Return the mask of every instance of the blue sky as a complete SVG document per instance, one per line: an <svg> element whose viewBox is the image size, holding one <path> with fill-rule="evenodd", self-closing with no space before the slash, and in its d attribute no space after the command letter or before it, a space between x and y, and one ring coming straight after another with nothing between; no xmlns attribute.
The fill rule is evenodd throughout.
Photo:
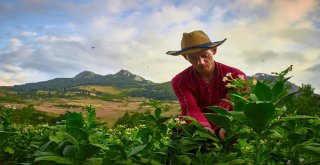
<svg viewBox="0 0 320 165"><path fill-rule="evenodd" d="M121 69L127 69L133 73L155 82L161 82L170 81L172 77L190 65L184 58L165 55L166 50L179 50L182 33L200 29L206 32L213 41L227 38L226 42L219 48L214 60L242 69L248 76L259 72L265 73L278 72L293 64L293 71L289 74L296 85L311 84L320 94L320 36L320 1L316 0L234 0L230 1L212 0L186 0L182 1L156 0L118 0L67 1L59 0L5 0L0 2L0 86L21 84L48 80L58 77L72 77L81 72L87 70L103 75L116 73Z"/></svg>

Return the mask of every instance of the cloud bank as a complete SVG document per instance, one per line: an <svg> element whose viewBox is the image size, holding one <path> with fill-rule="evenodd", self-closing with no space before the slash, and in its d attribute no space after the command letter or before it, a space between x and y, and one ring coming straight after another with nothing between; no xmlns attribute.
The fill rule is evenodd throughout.
<svg viewBox="0 0 320 165"><path fill-rule="evenodd" d="M158 0L146 1L141 0L123 1L53 1L49 0L43 1L28 0L15 2L8 1L0 2L0 14L2 31L0 33L0 85L11 85L42 81L58 77L72 77L83 70L89 70L102 75L112 74L122 69L127 69L134 73L153 81L158 82L170 81L172 77L190 65L190 64L181 57L176 57L165 55L166 50L179 50L182 33L200 29L204 30L212 40L228 39L219 49L215 59L220 62L239 68L249 75L259 72L268 73L275 71L280 71L293 64L292 81L298 85L309 84L316 88L316 92L320 93L319 66L320 50L319 46L320 26L320 2L316 0L295 0L291 1L279 0L264 0L212 1L208 0L200 2L195 0L179 1L162 1Z"/></svg>

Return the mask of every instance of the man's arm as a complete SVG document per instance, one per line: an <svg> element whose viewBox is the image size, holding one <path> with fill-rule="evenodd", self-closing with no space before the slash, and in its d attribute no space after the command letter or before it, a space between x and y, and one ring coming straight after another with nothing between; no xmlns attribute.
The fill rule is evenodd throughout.
<svg viewBox="0 0 320 165"><path fill-rule="evenodd" d="M183 79L179 78L174 78L171 83L172 83L172 87L179 101L181 108L181 112L180 116L189 116L194 118L202 125L207 128L211 129L211 126L209 122L205 116L203 114L201 110L198 106L195 98L191 92L186 86L186 82L183 82Z"/></svg>

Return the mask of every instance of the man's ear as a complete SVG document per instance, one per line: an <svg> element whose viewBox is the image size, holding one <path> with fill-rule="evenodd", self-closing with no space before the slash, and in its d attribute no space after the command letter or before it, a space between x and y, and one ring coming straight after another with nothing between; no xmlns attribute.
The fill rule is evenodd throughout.
<svg viewBox="0 0 320 165"><path fill-rule="evenodd" d="M217 51L217 47L213 47L215 48L211 48L213 55L215 55Z"/></svg>

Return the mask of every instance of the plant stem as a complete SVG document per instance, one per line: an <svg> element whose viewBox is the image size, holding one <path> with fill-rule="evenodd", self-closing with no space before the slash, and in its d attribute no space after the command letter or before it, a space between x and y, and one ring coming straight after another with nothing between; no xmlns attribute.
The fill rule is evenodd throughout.
<svg viewBox="0 0 320 165"><path fill-rule="evenodd" d="M256 140L256 147L257 145L256 149L256 153L255 157L254 162L255 165L260 164L258 163L260 160L260 149L261 141L260 143L261 138L259 134Z"/></svg>

